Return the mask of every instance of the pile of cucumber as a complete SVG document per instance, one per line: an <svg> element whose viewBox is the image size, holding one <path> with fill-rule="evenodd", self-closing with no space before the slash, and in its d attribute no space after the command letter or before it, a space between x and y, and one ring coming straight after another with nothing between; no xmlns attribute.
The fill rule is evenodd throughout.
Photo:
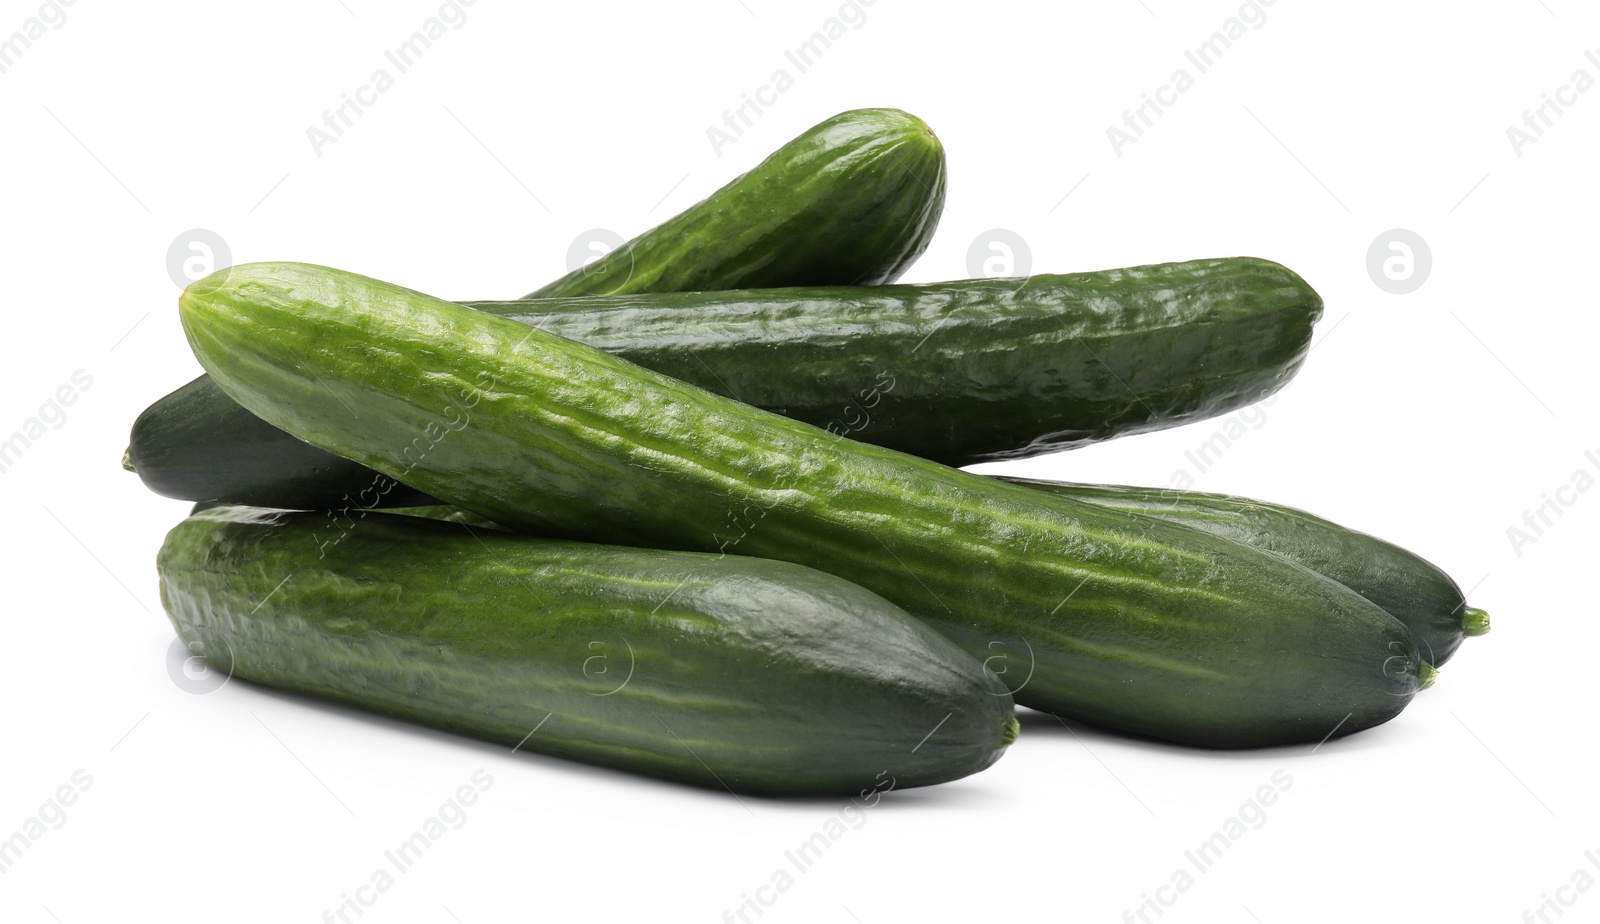
<svg viewBox="0 0 1600 924"><path fill-rule="evenodd" d="M1445 573L1404 549L1289 507L1215 494L985 477L953 466L1041 454L1226 413L1279 389L1303 363L1323 303L1299 275L1266 259L1226 258L1075 274L893 285L927 246L944 204L943 148L924 122L894 109L849 111L820 124L686 212L520 300L455 303L354 274L300 263L257 263L225 269L190 286L179 299L182 324L205 375L158 401L136 420L124 464L158 494L198 502L158 555L162 600L181 638L218 671L524 749L740 792L850 795L952 780L988 767L1017 736L1014 703L1134 735L1232 749L1318 741L1394 718L1461 643L1489 626Z"/></svg>

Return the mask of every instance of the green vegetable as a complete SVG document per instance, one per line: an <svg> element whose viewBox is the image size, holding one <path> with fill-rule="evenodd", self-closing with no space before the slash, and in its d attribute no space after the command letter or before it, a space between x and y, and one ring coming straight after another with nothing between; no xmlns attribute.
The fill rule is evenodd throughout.
<svg viewBox="0 0 1600 924"><path fill-rule="evenodd" d="M425 494L297 439L255 416L230 398L204 374L151 405L134 422L123 466L137 473L146 487L163 496L203 502L241 504L292 509L357 508L422 504L430 500Z"/></svg>
<svg viewBox="0 0 1600 924"><path fill-rule="evenodd" d="M1343 585L1278 558L1194 529L1057 497L854 441L723 398L570 340L365 277L299 264L255 264L196 283L179 299L182 323L199 361L237 402L297 436L512 528L602 542L759 556L809 565L858 583L924 619L1011 679L1019 703L1131 732L1206 746L1254 746L1313 741L1382 723L1400 712L1430 674L1405 626Z"/></svg>
<svg viewBox="0 0 1600 924"><path fill-rule="evenodd" d="M619 548L528 538L379 513L362 517L341 534L322 515L223 506L189 518L170 531L158 557L163 603L184 642L231 675L515 747L734 791L792 795L850 794L932 784L966 776L990 765L1017 733L1008 691L981 664L895 606L839 578L785 562Z"/></svg>
<svg viewBox="0 0 1600 924"><path fill-rule="evenodd" d="M1030 456L1215 416L1250 404L1280 389L1301 366L1323 301L1297 273L1269 260L1235 257L1072 274L914 285L651 294L609 298L468 304L582 342L683 381L850 437L953 465Z"/></svg>
<svg viewBox="0 0 1600 924"><path fill-rule="evenodd" d="M1299 510L1241 497L1190 491L1103 485L1085 485L1015 478L1002 479L1076 500L1182 524L1285 557L1358 592L1406 625L1412 632L1426 661L1436 667L1447 661L1465 638L1486 633L1490 627L1487 612L1468 606L1458 585L1439 568L1401 547Z"/></svg>
<svg viewBox="0 0 1600 924"><path fill-rule="evenodd" d="M939 221L945 193L944 149L924 122L896 109L865 109L842 113L815 126L706 199L599 260L535 291L534 296L614 294L789 285L873 285L896 280L926 248ZM298 441L242 410L204 375L157 401L135 421L123 463L153 491L167 497L300 509L388 507L427 503L426 495Z"/></svg>
<svg viewBox="0 0 1600 924"><path fill-rule="evenodd" d="M531 293L529 297L689 291L804 285L875 285L896 280L927 247L943 209L946 179L945 152L929 127L916 117L896 109L862 109L841 113L811 128L700 203L593 262Z"/></svg>
<svg viewBox="0 0 1600 924"><path fill-rule="evenodd" d="M446 505L420 505L388 509L384 512L464 525L476 529L487 529L499 531L508 531L505 527L462 508Z"/></svg>
<svg viewBox="0 0 1600 924"><path fill-rule="evenodd" d="M1252 258L1229 258L1067 275L875 287L749 290L470 303L475 308L592 345L686 382L844 435L954 465L1042 453L1229 412L1277 390L1295 373L1305 355L1322 300L1297 274L1275 263ZM137 471L156 492L191 499L216 498L285 508L406 505L421 502L409 488L378 490L390 480L322 453L245 413L204 377L151 406L134 426L131 449Z"/></svg>

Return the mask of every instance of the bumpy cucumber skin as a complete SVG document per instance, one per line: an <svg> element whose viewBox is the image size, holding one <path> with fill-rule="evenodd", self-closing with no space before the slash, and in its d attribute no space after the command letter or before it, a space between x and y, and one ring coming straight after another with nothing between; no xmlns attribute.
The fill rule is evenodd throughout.
<svg viewBox="0 0 1600 924"><path fill-rule="evenodd" d="M221 506L190 518L171 530L158 557L163 602L181 638L234 676L525 749L721 789L778 795L851 795L951 781L989 767L1016 733L1011 698L999 680L978 662L894 605L844 580L796 565L748 558L635 550L471 531L458 525L376 513L363 517L333 543L325 515Z"/></svg>
<svg viewBox="0 0 1600 924"><path fill-rule="evenodd" d="M1200 492L1107 485L1088 485L1005 477L1000 479L1081 501L1185 525L1282 556L1353 589L1395 617L1413 632L1424 660L1437 668L1457 650L1466 634L1467 605L1462 591L1453 579L1436 566L1399 546L1297 509L1241 497Z"/></svg>
<svg viewBox="0 0 1600 924"><path fill-rule="evenodd" d="M931 240L944 205L947 166L942 146L924 121L897 109L860 109L839 114L811 128L700 203L593 262L529 294L543 297L816 285L875 285L895 280L920 256Z"/></svg>
<svg viewBox="0 0 1600 924"><path fill-rule="evenodd" d="M235 268L189 287L179 301L182 321L195 355L231 397L278 427L512 528L602 542L751 555L803 563L856 582L922 618L977 656L1005 669L1019 703L1122 730L1201 746L1238 747L1313 741L1382 723L1400 712L1418 688L1421 660L1410 632L1380 608L1340 585L1284 560L1190 528L1061 498L854 441L705 392L582 344L375 280L303 264L259 264Z"/></svg>
<svg viewBox="0 0 1600 924"><path fill-rule="evenodd" d="M1424 661L1434 667L1443 665L1472 631L1468 618L1482 612L1468 607L1458 584L1439 568L1414 553L1379 538L1340 525L1298 509L1237 496L1169 489L1075 483L997 476L997 480L1047 491L1064 497L1184 525L1284 557L1360 593L1412 630ZM394 512L498 529L502 527L463 509L447 506L402 507Z"/></svg>
<svg viewBox="0 0 1600 924"><path fill-rule="evenodd" d="M946 167L943 148L924 121L896 109L864 109L842 113L810 129L700 203L596 261L537 290L531 296L568 296L807 285L874 285L895 280L924 252L937 226L945 197ZM153 404L133 425L127 461L150 490L167 497L302 509L389 507L427 503L426 495L282 434L241 409L203 375Z"/></svg>
<svg viewBox="0 0 1600 924"><path fill-rule="evenodd" d="M952 465L1026 457L1216 416L1260 400L1281 388L1299 370L1324 304L1303 278L1277 263L1248 256L1060 275L862 288L813 288L656 294L599 299L470 305L598 348L713 392L867 442Z"/></svg>
<svg viewBox="0 0 1600 924"><path fill-rule="evenodd" d="M473 307L591 345L691 384L843 435L953 465L1034 455L1226 413L1275 392L1299 369L1323 305L1302 278L1277 263L1244 256L1075 274L902 286L796 288L467 303ZM136 468L156 492L194 499L214 498L289 508L400 506L424 502L408 487L378 494L381 477L318 451L263 424L202 377L152 406L134 427L130 452ZM227 433L237 425L243 446L228 446ZM162 421L177 421L178 434L163 431Z"/></svg>

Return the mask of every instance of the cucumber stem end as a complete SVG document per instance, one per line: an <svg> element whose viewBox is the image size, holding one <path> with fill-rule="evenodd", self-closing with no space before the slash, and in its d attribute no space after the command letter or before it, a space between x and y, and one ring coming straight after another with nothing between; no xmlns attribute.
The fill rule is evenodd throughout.
<svg viewBox="0 0 1600 924"><path fill-rule="evenodd" d="M1467 637L1472 637L1484 635L1490 630L1490 618L1488 613L1481 609L1469 606L1464 609L1463 618L1463 634Z"/></svg>
<svg viewBox="0 0 1600 924"><path fill-rule="evenodd" d="M1001 732L1000 747L1004 748L1010 745L1017 739L1020 729L1020 725L1014 714L1008 716Z"/></svg>

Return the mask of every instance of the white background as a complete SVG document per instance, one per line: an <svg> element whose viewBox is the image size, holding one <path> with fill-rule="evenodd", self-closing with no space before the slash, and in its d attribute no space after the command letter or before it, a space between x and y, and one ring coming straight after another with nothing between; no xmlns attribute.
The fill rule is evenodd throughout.
<svg viewBox="0 0 1600 924"><path fill-rule="evenodd" d="M1239 7L1172 0L944 5L879 0L803 75L783 57L840 10L831 0L527 5L482 0L319 158L305 134L440 8L433 1L316 0L253 5L79 1L0 76L6 352L0 432L21 427L79 369L93 382L4 474L6 582L0 839L19 830L80 768L93 783L0 880L0 919L75 924L140 916L274 922L321 920L480 767L495 780L469 814L359 920L475 924L504 920L719 921L742 905L843 802L746 800L523 754L232 683L194 696L167 675L172 631L157 602L154 551L187 505L151 495L117 465L131 421L146 404L199 372L179 330L167 250L189 228L216 231L234 260L326 262L452 298L511 298L560 275L572 240L595 226L631 236L693 203L811 124L845 108L894 105L926 118L949 149L950 198L937 239L906 281L959 278L982 231L1007 228L1027 241L1037 273L1236 254L1267 256L1299 270L1327 299L1318 341L1300 377L1203 473L1187 459L1224 420L1004 467L1035 476L1164 485L1187 469L1198 487L1288 502L1397 541L1447 568L1495 620L1395 722L1324 746L1222 754L1126 740L1026 713L1022 738L989 772L883 801L754 921L1124 920L1280 769L1293 785L1160 921L1347 921L1363 917L1516 922L1548 900L1571 900L1565 920L1600 919L1600 894L1567 888L1600 844L1593 766L1596 545L1600 491L1576 491L1600 476L1595 406L1595 161L1600 92L1586 92L1519 156L1506 131L1582 68L1599 79L1600 15L1574 0L1458 4L1281 0L1204 75L1184 59ZM1392 227L1413 230L1432 246L1432 275L1411 295L1388 295L1367 274L1368 245ZM1196 85L1118 157L1105 131L1182 66ZM714 152L706 130L786 66L796 80L736 143ZM1562 514L1529 543L1507 535L1549 497ZM39 12L36 0L4 0L0 38Z"/></svg>

